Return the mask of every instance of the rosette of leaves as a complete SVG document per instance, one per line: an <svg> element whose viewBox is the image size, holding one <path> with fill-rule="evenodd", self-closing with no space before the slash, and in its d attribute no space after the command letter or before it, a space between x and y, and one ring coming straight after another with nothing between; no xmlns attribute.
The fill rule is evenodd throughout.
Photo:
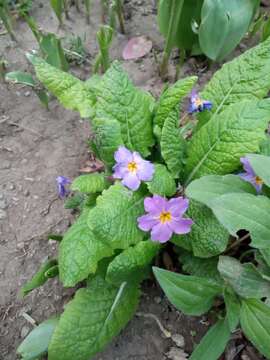
<svg viewBox="0 0 270 360"><path fill-rule="evenodd" d="M153 193L173 198L182 188L191 200L188 216L195 222L191 232L185 236L176 236L171 240L177 245L184 272L191 274L178 274L155 268L154 273L171 302L182 311L191 315L199 315L210 310L216 296L223 296L226 304L226 317L220 319L192 355L191 359L210 360L218 359L230 337L230 333L238 326L239 320L246 335L265 356L270 357L269 340L269 308L261 299L269 297L268 268L269 258L267 240L268 232L267 221L269 202L266 196L257 196L252 186L232 174L240 168L240 158L248 153L259 153L270 118L270 99L264 99L270 88L270 40L257 46L221 68L204 88L202 95L213 102L212 110L198 116L198 123L190 140L185 138L183 129L178 125L182 99L189 94L197 79L193 77L180 80L165 90L157 102L150 94L135 87L117 61L113 63L103 76L96 76L84 81L51 66L42 59L31 57L38 78L59 100L66 108L78 111L83 118L90 118L94 133L92 147L98 158L104 162L106 172L81 176L73 181L72 189L83 194L80 215L60 240L58 262L42 268L35 282L36 287L50 276L58 275L65 287L73 287L79 283L80 287L46 338L48 343L39 347L40 354L48 350L48 360L88 360L101 350L124 327L134 314L139 300L141 281L149 275L149 267L162 246L150 241L148 235L137 228L137 218L144 213L143 202L145 197ZM118 182L110 182L115 150L122 144L155 163L156 174L152 181L141 185L138 191L132 192ZM230 235L235 236L237 231L243 228L251 233L253 247L260 260L243 264L236 258L227 253ZM241 209L250 210L249 214L230 219L228 207L236 205L235 215ZM29 292L35 286L28 286ZM259 214L251 214L252 209ZM252 216L251 226L247 226ZM267 184L266 177L260 174ZM214 338L215 347L211 346Z"/></svg>

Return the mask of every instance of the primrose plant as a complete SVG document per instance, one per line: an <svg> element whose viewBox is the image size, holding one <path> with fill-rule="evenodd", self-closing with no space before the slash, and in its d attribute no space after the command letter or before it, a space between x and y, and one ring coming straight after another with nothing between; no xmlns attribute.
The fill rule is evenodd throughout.
<svg viewBox="0 0 270 360"><path fill-rule="evenodd" d="M223 66L198 95L193 92L197 77L190 77L180 80L164 91L157 102L150 94L135 87L117 62L113 63L103 76L96 75L84 82L32 55L28 56L34 65L38 79L53 93L66 108L78 111L82 118L90 118L94 135L91 139L91 148L104 164L104 171L80 176L72 181L59 174L58 183L59 195L64 198L69 192L80 193L78 205L80 215L64 235L49 235L60 242L58 259L50 259L23 289L24 295L44 283L49 278L58 275L64 286L78 289L60 317L47 320L34 329L19 347L18 352L25 359L37 357L48 351L48 360L88 360L105 347L120 331L135 314L140 295L140 283L151 274L151 265L155 257L171 242L179 259L181 274L154 267L154 274L172 304L185 314L199 316L213 308L217 321L191 355L192 360L217 360L223 352L232 333L239 328L261 353L270 359L270 309L268 304L270 295L270 202L269 198L270 174L269 139L267 132L270 119L270 99L265 98L270 88L270 39ZM190 96L190 106L186 114L179 106L186 96ZM186 125L187 117L190 121L188 131Z"/></svg>

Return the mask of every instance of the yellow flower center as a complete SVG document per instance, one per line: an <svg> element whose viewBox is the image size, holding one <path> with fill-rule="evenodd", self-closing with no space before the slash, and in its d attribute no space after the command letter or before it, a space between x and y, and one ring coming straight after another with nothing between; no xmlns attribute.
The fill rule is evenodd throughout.
<svg viewBox="0 0 270 360"><path fill-rule="evenodd" d="M128 164L128 169L130 172L134 172L137 171L138 167L137 169L137 165L136 162L133 161Z"/></svg>
<svg viewBox="0 0 270 360"><path fill-rule="evenodd" d="M162 211L160 215L159 214L159 219L162 224L166 223L167 222L171 221L172 217L170 212Z"/></svg>
<svg viewBox="0 0 270 360"><path fill-rule="evenodd" d="M196 106L199 107L203 105L203 100L200 98L196 98L195 101Z"/></svg>
<svg viewBox="0 0 270 360"><path fill-rule="evenodd" d="M262 185L263 184L263 180L258 176L256 176L255 179L256 184L258 185Z"/></svg>

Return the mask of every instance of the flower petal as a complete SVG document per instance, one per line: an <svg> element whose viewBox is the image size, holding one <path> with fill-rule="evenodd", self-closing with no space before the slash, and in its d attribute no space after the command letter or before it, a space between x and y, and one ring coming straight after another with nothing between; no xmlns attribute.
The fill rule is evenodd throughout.
<svg viewBox="0 0 270 360"><path fill-rule="evenodd" d="M168 241L171 237L173 232L168 225L168 223L163 223L165 224L159 223L153 227L151 233L151 240L161 242L159 243L164 243Z"/></svg>
<svg viewBox="0 0 270 360"><path fill-rule="evenodd" d="M132 154L127 148L123 146L119 146L118 150L114 153L114 159L119 163L126 163L132 161Z"/></svg>
<svg viewBox="0 0 270 360"><path fill-rule="evenodd" d="M167 203L166 199L161 196L157 195L152 196L154 197L149 197L145 198L144 203L144 205L145 211L155 216L159 215L162 211L162 210L166 208L167 204Z"/></svg>
<svg viewBox="0 0 270 360"><path fill-rule="evenodd" d="M140 155L139 154L135 152L133 156L134 160L136 163L138 167L137 174L141 181L148 181L152 180L155 169L153 164L149 161L142 159Z"/></svg>
<svg viewBox="0 0 270 360"><path fill-rule="evenodd" d="M203 100L203 110L211 110L213 105L211 101L209 101L205 100L204 102Z"/></svg>
<svg viewBox="0 0 270 360"><path fill-rule="evenodd" d="M172 216L177 217L181 217L187 210L189 206L189 200L186 198L180 197L176 197L178 198L173 198L169 200L169 204L168 209L172 215Z"/></svg>
<svg viewBox="0 0 270 360"><path fill-rule="evenodd" d="M139 187L141 182L138 178L136 174L137 173L129 172L123 177L122 184L124 185L130 189L134 191L136 191Z"/></svg>
<svg viewBox="0 0 270 360"><path fill-rule="evenodd" d="M113 177L117 179L121 179L126 176L126 175L128 172L127 166L122 163L116 163L118 164L114 165L113 169L114 173L113 172Z"/></svg>
<svg viewBox="0 0 270 360"><path fill-rule="evenodd" d="M158 225L158 220L152 216L148 214L142 216L137 219L138 225L139 228L144 231L148 231L152 229L157 223Z"/></svg>
<svg viewBox="0 0 270 360"><path fill-rule="evenodd" d="M240 160L242 164L245 171L250 175L254 176L256 175L250 163L249 164L249 160L245 157L241 157L243 158L240 158Z"/></svg>
<svg viewBox="0 0 270 360"><path fill-rule="evenodd" d="M187 218L184 218L180 219L172 219L169 223L168 221L168 226L169 226L171 230L177 234L186 234L190 232L191 231L191 227L193 223L193 222L191 219Z"/></svg>

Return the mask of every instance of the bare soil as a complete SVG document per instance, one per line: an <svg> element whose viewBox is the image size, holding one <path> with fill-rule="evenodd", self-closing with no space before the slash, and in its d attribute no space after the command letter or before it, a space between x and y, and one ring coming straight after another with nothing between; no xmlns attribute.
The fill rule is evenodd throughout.
<svg viewBox="0 0 270 360"><path fill-rule="evenodd" d="M34 291L24 299L19 298L19 290L23 283L31 277L47 257L57 253L57 243L47 240L48 233L63 233L72 221L74 215L63 207L63 201L57 198L55 180L58 174L74 178L89 158L87 139L90 133L89 122L80 120L78 114L66 110L55 100L50 102L50 112L43 108L35 94L28 88L21 86L12 86L1 82L0 88L0 256L0 360L15 360L17 346L33 327L23 316L26 312L38 323L56 313L60 313L73 294L74 289L64 289L57 279L51 280L43 287ZM156 0L130 0L125 3L126 21L126 35L117 34L111 52L112 58L120 60L135 84L158 95L164 86L158 74L158 67L155 58L159 58L163 47L163 40L159 33L156 21ZM177 350L175 341L165 338L157 323L153 318L136 316L118 338L102 353L94 358L98 360L164 360L169 358L166 354ZM208 328L209 322L204 319L187 317L175 310L167 301L159 288L152 282L147 282L144 286L139 312L154 314L166 329L175 334L183 334L185 341L184 350L189 354ZM42 29L49 32L55 32L64 37L76 34L86 38L86 46L92 63L97 51L95 36L102 16L98 0L93 1L90 25L86 25L83 15L72 8L70 21L66 20L64 29L59 29L57 21L48 3L38 0L34 2L33 15ZM33 71L25 57L25 52L37 48L37 44L31 32L25 23L19 20L15 26L18 44L11 41L7 35L0 36L0 53L8 62L8 71L19 70ZM137 35L147 35L153 42L153 50L141 60L124 62L121 58L121 52L128 39ZM183 66L181 77L198 73L201 85L209 78L218 65L208 70L205 62L192 58ZM91 67L87 65L72 68L73 73L83 79L91 77ZM254 42L249 40L247 44L242 43L232 56L238 55ZM174 71L174 59L170 62L169 79L173 81Z"/></svg>

